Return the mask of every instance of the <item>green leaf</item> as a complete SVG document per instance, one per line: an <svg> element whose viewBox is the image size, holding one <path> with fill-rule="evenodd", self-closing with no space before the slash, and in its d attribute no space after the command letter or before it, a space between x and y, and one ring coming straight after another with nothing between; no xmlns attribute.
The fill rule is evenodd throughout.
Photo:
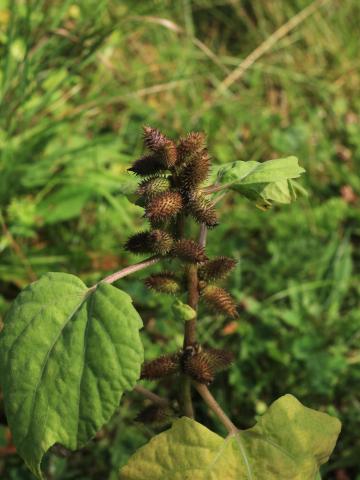
<svg viewBox="0 0 360 480"><path fill-rule="evenodd" d="M185 322L193 319L196 317L196 313L194 309L193 308L177 299L173 302L172 308L175 320L180 320L178 321Z"/></svg>
<svg viewBox="0 0 360 480"><path fill-rule="evenodd" d="M142 480L147 477L153 480L215 480L230 479L257 480L261 479L272 480L315 480L320 465L326 462L333 449L340 430L340 422L329 415L306 408L294 396L286 395L276 401L251 429L223 438L191 419L184 417L174 422L172 428L154 437L150 442L135 453L120 473L120 480Z"/></svg>
<svg viewBox="0 0 360 480"><path fill-rule="evenodd" d="M0 364L6 413L18 452L36 476L42 478L40 464L44 453L55 443L59 443L72 450L77 449L88 441L113 415L124 391L132 389L140 374L140 368L143 361L143 349L139 334L142 323L127 294L108 284L102 283L94 290L89 290L81 280L73 275L61 273L48 273L22 291L13 304L5 320L5 325L0 337Z"/></svg>
<svg viewBox="0 0 360 480"><path fill-rule="evenodd" d="M254 161L245 162L239 161L223 165L219 169L217 175L217 181L224 186L241 194L249 199L257 202L261 206L270 206L272 202L285 203L289 203L296 199L296 189L293 179L299 177L305 170L298 165L298 159L293 156L285 158L270 160L262 163Z"/></svg>
<svg viewBox="0 0 360 480"><path fill-rule="evenodd" d="M233 162L222 166L218 173L218 178L223 182L231 182L245 184L270 183L292 178L298 178L305 170L298 165L298 159L294 156L288 156L290 157L270 160L262 163L254 161L247 161L249 162L239 161Z"/></svg>

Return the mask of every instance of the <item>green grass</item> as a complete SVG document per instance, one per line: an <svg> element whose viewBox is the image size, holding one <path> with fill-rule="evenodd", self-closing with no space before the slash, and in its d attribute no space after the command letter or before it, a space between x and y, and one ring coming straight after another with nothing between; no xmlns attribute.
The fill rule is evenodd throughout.
<svg viewBox="0 0 360 480"><path fill-rule="evenodd" d="M360 380L359 357L359 192L360 141L359 98L360 80L358 50L360 6L356 0L331 0L278 41L225 90L220 87L229 74L275 31L311 3L303 0L237 2L200 0L130 2L17 0L0 2L0 225L0 311L3 315L19 289L44 272L58 270L78 273L89 284L135 259L121 250L126 237L142 225L141 212L121 194L129 179L125 170L141 151L141 125L151 124L175 136L192 129L203 129L208 133L210 150L216 163L238 160L264 160L290 154L297 155L308 172L302 182L310 194L293 205L263 213L241 198L221 203L222 224L209 235L209 254L232 254L241 260L230 282L231 290L242 305L239 325L228 335L225 322L203 314L198 333L204 342L222 344L238 353L237 367L217 380L213 390L238 425L248 427L274 398L288 391L310 406L338 415L343 420L343 431L336 451L322 477L335 480L337 470L345 470L349 478L357 478L359 442L356 433L360 415L355 389ZM148 439L149 431L129 425L141 403L133 394L125 401L126 411L83 452L76 453L66 461L50 454L48 462L49 479L116 478L116 471L135 447ZM146 324L144 335L148 357L181 344L181 327L166 321L170 313L169 301L146 292L140 281L125 281L121 283L134 297ZM30 478L15 456L0 459L0 471L6 479ZM198 405L199 417L205 419L205 412Z"/></svg>

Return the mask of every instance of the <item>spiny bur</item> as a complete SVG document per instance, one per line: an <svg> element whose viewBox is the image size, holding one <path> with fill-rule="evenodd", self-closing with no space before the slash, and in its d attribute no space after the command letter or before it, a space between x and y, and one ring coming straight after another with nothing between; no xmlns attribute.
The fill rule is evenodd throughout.
<svg viewBox="0 0 360 480"><path fill-rule="evenodd" d="M177 152L175 143L169 139L158 130L151 127L145 126L143 130L144 130L144 142L147 148L153 152L161 156L163 163L166 168L170 168L174 166L176 162L177 156Z"/></svg>
<svg viewBox="0 0 360 480"><path fill-rule="evenodd" d="M218 225L218 216L214 206L202 193L196 193L192 195L191 194L187 205L191 214L198 223L203 223L209 228L213 228Z"/></svg>
<svg viewBox="0 0 360 480"><path fill-rule="evenodd" d="M224 370L229 367L234 360L234 356L232 352L227 350L211 348L205 348L203 351L208 358L209 363L214 372L218 372Z"/></svg>
<svg viewBox="0 0 360 480"><path fill-rule="evenodd" d="M180 367L180 361L179 356L176 352L176 354L163 355L151 361L145 362L142 367L141 375L140 379L146 379L150 380L157 379L172 375L178 372Z"/></svg>
<svg viewBox="0 0 360 480"><path fill-rule="evenodd" d="M132 166L127 170L134 173L139 176L147 176L156 174L165 170L166 168L160 156L152 153L144 156L134 162Z"/></svg>
<svg viewBox="0 0 360 480"><path fill-rule="evenodd" d="M170 423L175 417L175 412L169 407L164 407L157 405L149 405L144 409L136 416L135 421L152 426L152 427L159 428L163 427Z"/></svg>
<svg viewBox="0 0 360 480"><path fill-rule="evenodd" d="M179 185L181 185L182 191L187 192L193 190L206 180L209 174L210 168L210 158L207 151L204 150L198 154L194 155L181 169L178 176Z"/></svg>
<svg viewBox="0 0 360 480"><path fill-rule="evenodd" d="M205 148L205 144L206 140L204 132L189 132L185 137L181 137L179 141L177 146L178 158L178 164L180 165L188 160L194 154L201 152Z"/></svg>
<svg viewBox="0 0 360 480"><path fill-rule="evenodd" d="M172 295L179 293L181 290L181 283L173 273L169 272L162 272L160 273L152 274L145 280L145 284L148 288L152 289L161 293L174 294Z"/></svg>
<svg viewBox="0 0 360 480"><path fill-rule="evenodd" d="M175 190L170 190L159 194L150 199L146 206L145 212L145 216L152 222L156 223L161 222L168 220L177 215L183 206L183 202L181 194Z"/></svg>
<svg viewBox="0 0 360 480"><path fill-rule="evenodd" d="M236 260L229 257L224 256L220 256L208 261L201 266L199 270L199 278L203 280L210 281L220 280L225 278L231 271L236 265Z"/></svg>
<svg viewBox="0 0 360 480"><path fill-rule="evenodd" d="M190 355L185 358L182 364L183 371L197 382L208 385L214 380L214 370L211 365L208 357L205 352L201 351L198 353L193 354L195 355Z"/></svg>
<svg viewBox="0 0 360 480"><path fill-rule="evenodd" d="M137 191L138 194L147 198L151 198L155 196L160 193L170 190L170 183L169 179L163 176L159 177L151 178L143 180L140 184Z"/></svg>
<svg viewBox="0 0 360 480"><path fill-rule="evenodd" d="M152 253L158 255L165 255L169 253L172 248L173 244L173 240L172 236L168 233L159 229L155 229L150 231L140 232L134 235L129 238L125 245L125 249L133 253L140 254L148 253Z"/></svg>
<svg viewBox="0 0 360 480"><path fill-rule="evenodd" d="M186 262L195 264L203 262L207 260L204 247L203 247L198 243L192 240L188 239L182 239L175 242L171 254Z"/></svg>
<svg viewBox="0 0 360 480"><path fill-rule="evenodd" d="M232 362L234 358L232 353L221 349L209 348L203 348L199 343L186 348L182 354L180 363L183 372L190 376L196 381L208 385L213 381L216 373L227 368Z"/></svg>
<svg viewBox="0 0 360 480"><path fill-rule="evenodd" d="M238 316L237 309L236 305L231 295L227 291L222 288L213 285L209 285L201 290L201 296L209 307L216 312L224 314L231 318L235 318Z"/></svg>

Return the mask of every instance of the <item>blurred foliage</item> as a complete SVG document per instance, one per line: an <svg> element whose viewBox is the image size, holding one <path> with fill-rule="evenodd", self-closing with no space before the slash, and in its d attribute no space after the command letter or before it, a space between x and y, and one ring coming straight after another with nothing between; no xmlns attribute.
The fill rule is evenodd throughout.
<svg viewBox="0 0 360 480"><path fill-rule="evenodd" d="M89 285L136 259L121 249L126 237L142 225L141 211L121 194L131 190L132 181L125 169L141 151L141 125L151 124L174 136L193 129L205 129L216 164L242 160L260 161L295 154L308 172L301 182L310 195L294 204L262 212L240 197L231 197L221 203L222 224L209 234L209 255L234 255L240 262L230 281L231 291L241 304L241 321L227 323L202 311L198 337L205 343L231 349L239 356L235 367L217 379L212 390L240 428L249 427L274 399L285 393L292 393L309 406L340 416L344 428L335 452L323 473L323 479L358 479L360 400L356 389L360 381L359 243L360 145L359 99L360 79L358 49L360 5L356 0L329 0L279 40L226 89L219 86L270 35L309 4L309 0L231 1L194 0L133 2L109 0L0 0L0 254L0 311L3 315L20 289L46 271L65 271L79 274ZM49 480L115 478L119 467L135 449L149 439L151 432L132 422L143 402L132 392L123 403L120 415L85 449L63 459L52 452L45 461ZM146 274L137 274L136 279L119 282L134 298L146 325L143 335L148 358L181 345L183 324L173 322L172 301L145 291L140 281ZM3 479L24 480L32 478L13 449L1 412L0 449L0 474ZM196 405L200 421L210 422L201 401ZM216 421L208 425L218 431Z"/></svg>

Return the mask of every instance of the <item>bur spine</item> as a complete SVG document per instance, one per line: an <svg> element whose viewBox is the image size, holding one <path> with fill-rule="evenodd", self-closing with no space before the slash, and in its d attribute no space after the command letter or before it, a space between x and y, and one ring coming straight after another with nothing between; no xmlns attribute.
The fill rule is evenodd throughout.
<svg viewBox="0 0 360 480"><path fill-rule="evenodd" d="M181 137L178 143L177 149L178 153L178 164L182 164L184 163L195 154L197 154L204 150L206 141L205 133L201 132L189 132L185 137Z"/></svg>
<svg viewBox="0 0 360 480"><path fill-rule="evenodd" d="M195 194L190 196L188 204L188 208L191 214L196 221L196 222L205 224L209 228L215 228L218 224L218 216L216 212L215 208L211 201L208 200L205 195L200 193Z"/></svg>
<svg viewBox="0 0 360 480"><path fill-rule="evenodd" d="M160 272L162 273L151 274L145 281L145 285L149 288L162 293L172 294L173 295L179 293L181 290L181 282L177 279L176 275L170 272Z"/></svg>
<svg viewBox="0 0 360 480"><path fill-rule="evenodd" d="M144 142L146 147L153 152L158 155L162 159L163 165L167 168L171 168L176 164L177 154L176 146L174 142L170 140L157 129L152 127L144 126Z"/></svg>
<svg viewBox="0 0 360 480"><path fill-rule="evenodd" d="M181 210L183 206L183 200L181 195L178 191L170 190L159 194L150 199L146 206L145 211L145 215L150 221L157 222L162 222L170 219L177 215Z"/></svg>
<svg viewBox="0 0 360 480"><path fill-rule="evenodd" d="M237 311L237 307L231 295L227 291L220 287L213 285L207 285L201 292L201 296L205 301L206 303L213 311L224 314L231 318L236 318L238 315Z"/></svg>
<svg viewBox="0 0 360 480"><path fill-rule="evenodd" d="M198 243L192 240L186 239L182 239L175 242L172 251L172 255L176 257L185 262L195 264L201 263L207 260L204 247Z"/></svg>
<svg viewBox="0 0 360 480"><path fill-rule="evenodd" d="M208 385L214 380L214 371L205 352L201 351L189 356L184 360L183 365L183 371L193 379L197 382Z"/></svg>
<svg viewBox="0 0 360 480"><path fill-rule="evenodd" d="M198 154L194 155L184 166L180 171L179 176L179 183L183 192L188 192L194 190L203 182L207 179L210 171L210 158L207 151L204 150Z"/></svg>
<svg viewBox="0 0 360 480"><path fill-rule="evenodd" d="M137 192L140 196L144 196L147 199L151 198L159 194L169 190L171 185L169 179L163 176L152 178L143 180L140 184L138 188Z"/></svg>
<svg viewBox="0 0 360 480"><path fill-rule="evenodd" d="M159 229L155 229L150 231L140 232L134 235L129 238L125 245L125 249L133 253L138 254L142 254L151 253L157 255L164 255L168 254L171 250L173 245L173 237L168 233Z"/></svg>
<svg viewBox="0 0 360 480"><path fill-rule="evenodd" d="M145 362L142 367L141 374L141 379L146 379L151 380L158 379L172 375L178 372L180 364L178 354L170 354L161 356L151 361Z"/></svg>
<svg viewBox="0 0 360 480"><path fill-rule="evenodd" d="M220 256L215 258L208 261L201 266L199 270L199 278L206 281L212 281L221 280L225 278L235 267L237 263L236 260L229 257L224 256Z"/></svg>
<svg viewBox="0 0 360 480"><path fill-rule="evenodd" d="M161 158L156 154L148 154L135 161L132 166L127 170L132 172L139 176L147 176L157 174L165 170L165 166Z"/></svg>
<svg viewBox="0 0 360 480"><path fill-rule="evenodd" d="M219 372L224 370L230 366L234 360L234 355L231 351L222 349L210 348L205 348L204 352L208 358L209 363L214 372Z"/></svg>

